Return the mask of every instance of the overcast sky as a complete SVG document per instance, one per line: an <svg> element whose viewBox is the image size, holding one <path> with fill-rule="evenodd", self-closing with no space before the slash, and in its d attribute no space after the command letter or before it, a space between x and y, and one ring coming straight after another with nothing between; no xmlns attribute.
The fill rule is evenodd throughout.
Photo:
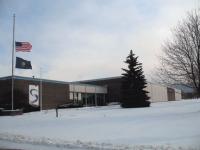
<svg viewBox="0 0 200 150"><path fill-rule="evenodd" d="M198 0L56 0L0 0L0 76L4 76L11 75L12 33L12 17L14 12L16 15L16 24L15 41L29 41L32 45L32 52L26 53L19 52L15 55L31 61L33 70L23 70L15 69L15 75L33 77L31 76L40 77L40 67L42 77L48 79L69 81L119 76L122 72L121 68L125 67L124 61L129 53L130 49L139 57L139 61L143 63L143 69L148 80L151 77L152 71L159 63L157 56L161 54L161 46L164 41L170 37L170 30L177 25L178 21L184 18L186 12L196 8L199 4Z"/></svg>

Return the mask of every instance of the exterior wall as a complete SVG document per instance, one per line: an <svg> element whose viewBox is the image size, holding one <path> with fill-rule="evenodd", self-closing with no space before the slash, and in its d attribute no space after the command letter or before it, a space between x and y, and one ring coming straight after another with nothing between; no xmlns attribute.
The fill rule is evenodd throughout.
<svg viewBox="0 0 200 150"><path fill-rule="evenodd" d="M175 90L172 88L167 87L168 101L175 101Z"/></svg>
<svg viewBox="0 0 200 150"><path fill-rule="evenodd" d="M69 84L69 86L70 92L74 92L87 93L102 93L106 94L107 92L107 88L105 87L92 85L80 84Z"/></svg>
<svg viewBox="0 0 200 150"><path fill-rule="evenodd" d="M46 109L55 108L59 105L65 104L69 102L69 85L67 84L51 83L50 83L46 82L48 83L43 83L42 91L43 91L42 99L43 105L43 109Z"/></svg>
<svg viewBox="0 0 200 150"><path fill-rule="evenodd" d="M30 81L22 80L15 79L14 82L14 89L16 92L14 95L14 107L18 107L17 108L21 107L21 105L29 105L29 84L35 85L39 85L39 82Z"/></svg>
<svg viewBox="0 0 200 150"><path fill-rule="evenodd" d="M189 99L196 98L194 93L189 93L181 92L181 95L182 99Z"/></svg>
<svg viewBox="0 0 200 150"><path fill-rule="evenodd" d="M163 86L158 85L150 83L148 83L146 89L146 91L150 92L148 94L148 95L150 98L150 102L155 102L168 101L167 88Z"/></svg>
<svg viewBox="0 0 200 150"><path fill-rule="evenodd" d="M182 98L182 94L181 90L175 89L175 100L181 100Z"/></svg>
<svg viewBox="0 0 200 150"><path fill-rule="evenodd" d="M59 105L66 104L68 101L69 103L69 84L66 84L43 81L42 84L42 109L48 109L55 108ZM40 81L37 79L15 79L14 82L14 108L20 108L24 106L29 105L29 85L38 85L39 87L39 91L41 90L40 87ZM4 100L4 106L7 102L10 107L8 108L11 108L11 79L7 79L5 80L0 80L0 89L1 87L0 94L0 99L1 105Z"/></svg>
<svg viewBox="0 0 200 150"><path fill-rule="evenodd" d="M26 86L25 81L20 81L15 79L14 82L14 92L13 96L14 98L13 105L14 103L14 108L19 108L19 104L20 106L22 103L26 105L27 103L28 105L28 95L29 89L25 86L25 84ZM12 82L11 78L8 78L4 80L0 80L0 85L1 89L0 100L3 108L4 107L8 109L11 109L12 100L11 99L11 94L12 96L11 90L12 92L11 88L11 84Z"/></svg>
<svg viewBox="0 0 200 150"><path fill-rule="evenodd" d="M111 78L113 79L108 79L88 81L82 81L79 83L84 83L93 85L97 85L106 86L107 88L106 102L108 103L111 102L120 102L120 96L121 98L120 92L121 82L121 78Z"/></svg>
<svg viewBox="0 0 200 150"><path fill-rule="evenodd" d="M47 80L43 80L42 85L42 103L43 109L49 109L57 107L59 105L65 104L71 102L70 100L74 99L78 100L83 101L84 104L89 105L87 104L96 105L103 105L110 102L120 102L121 97L120 93L121 83L121 77L114 77L116 78L103 79L87 81L83 81L78 83L70 83L54 81ZM40 91L40 80L31 78L24 78L20 77L15 79L14 94L14 106L19 108L21 104L25 105L29 105L29 85L38 85ZM151 102L169 101L173 100L177 100L181 99L181 91L176 89L169 88L159 85L148 83L146 89L150 93L148 93ZM0 79L0 107L5 106L11 108L11 77L8 77Z"/></svg>
<svg viewBox="0 0 200 150"><path fill-rule="evenodd" d="M165 86L155 84L151 83L148 82L147 84L146 91L150 92L148 94L149 98L150 96L150 101L153 102L169 101L173 100L177 100L181 99L181 91L179 90L175 90L178 92L176 93L174 89L165 87ZM121 80L122 80L121 77L116 77L112 78L102 79L83 81L79 83L84 83L98 85L105 85L108 87L107 102L119 102L121 98L120 94Z"/></svg>
<svg viewBox="0 0 200 150"><path fill-rule="evenodd" d="M102 86L93 85L81 84L76 83L72 83L69 85L70 95L70 100L74 101L73 102L81 104L85 106L91 106L104 105L106 104L105 100L105 96L107 93L107 88Z"/></svg>
<svg viewBox="0 0 200 150"><path fill-rule="evenodd" d="M4 80L0 80L0 105L4 105L5 107L10 108L11 108L11 80L6 79ZM0 106L1 107L3 106Z"/></svg>
<svg viewBox="0 0 200 150"><path fill-rule="evenodd" d="M49 109L57 107L59 105L67 103L69 100L69 85L65 84L53 83L43 81L42 84L42 109ZM39 91L41 90L40 87L40 82L38 81L30 80L32 81L26 80L15 80L15 89L17 89L25 94L25 98L21 99L17 96L15 97L15 101L22 102L22 101L28 104L29 98L29 85L38 85L39 87Z"/></svg>
<svg viewBox="0 0 200 150"><path fill-rule="evenodd" d="M181 98L184 99L189 99L196 98L197 94L196 96L196 91L194 87L183 84L174 84L173 87L177 90L174 92L179 93L178 99L180 99L180 95L179 94L181 93Z"/></svg>
<svg viewBox="0 0 200 150"><path fill-rule="evenodd" d="M104 105L105 103L105 96L107 92L107 88L95 85L77 84L70 84L66 82L53 81L49 80L42 80L42 88L41 87L40 89L40 81L39 79L20 77L15 77L14 82L14 108L26 108L26 111L32 111L32 109L30 105L29 104L29 85L37 85L39 88L39 94L41 90L42 89L42 109L50 109L55 108L60 105L68 103L75 99L78 100L82 101L83 100L89 104L94 105ZM0 78L0 107L11 109L11 103L12 105L11 98L11 77L7 77L3 78ZM35 110L39 110L39 106L38 108ZM40 95L39 96L39 100L40 99Z"/></svg>

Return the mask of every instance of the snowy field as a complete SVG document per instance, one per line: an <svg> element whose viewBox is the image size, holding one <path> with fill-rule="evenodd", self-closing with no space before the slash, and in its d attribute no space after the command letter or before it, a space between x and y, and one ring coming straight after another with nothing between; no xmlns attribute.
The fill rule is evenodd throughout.
<svg viewBox="0 0 200 150"><path fill-rule="evenodd" d="M154 103L148 108L123 109L118 105L99 107L90 107L71 109L65 109L59 110L59 116L57 119L55 110L51 110L47 111L28 113L21 116L10 117L12 116L0 117L0 148L33 149L49 150L53 149L57 150L70 149L78 150L95 149L119 149L150 150L157 149L168 150L182 150L195 149L200 150L200 99L190 100L172 102Z"/></svg>

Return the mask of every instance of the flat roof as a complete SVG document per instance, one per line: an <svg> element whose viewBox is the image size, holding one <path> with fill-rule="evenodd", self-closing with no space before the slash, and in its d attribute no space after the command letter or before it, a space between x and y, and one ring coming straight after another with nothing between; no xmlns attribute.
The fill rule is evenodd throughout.
<svg viewBox="0 0 200 150"><path fill-rule="evenodd" d="M113 77L101 78L95 79L91 79L87 80L75 81L71 83L76 83L79 82L77 83L86 82L91 82L98 81L109 80L122 78L122 76L117 76Z"/></svg>
<svg viewBox="0 0 200 150"><path fill-rule="evenodd" d="M105 78L94 79L88 80L77 81L69 82L61 81L53 80L45 79L26 77L18 76L14 76L14 79L22 80L37 81L38 81L38 82L42 80L42 82L58 83L61 84L73 84L93 86L105 87L105 86L90 84L92 83L83 83L85 82L89 82L102 81L107 80L118 79L122 77L122 76L109 77ZM168 86L160 84L149 82L147 80L147 84L148 83L161 86L175 89L179 89L177 88L172 86ZM5 77L0 77L0 80L5 80L10 79L13 77L11 76L7 76ZM180 88L179 90L181 90Z"/></svg>
<svg viewBox="0 0 200 150"><path fill-rule="evenodd" d="M61 84L77 85L91 86L96 87L104 87L106 86L96 85L88 84L84 83L72 82L59 81L55 80L44 79L27 77L18 76L14 76L13 75L14 79L21 80L36 81L40 82L42 79L42 82L56 83ZM0 77L0 80L7 80L12 78L12 76L8 76L4 77Z"/></svg>
<svg viewBox="0 0 200 150"><path fill-rule="evenodd" d="M14 76L13 75L14 79L22 80L37 81L41 81L42 79L42 82L47 82L56 83L65 84L69 84L69 82L61 81L54 80L44 79L39 78L27 77L18 76ZM11 76L7 76L5 77L0 77L0 80L5 80L10 79L13 77Z"/></svg>
<svg viewBox="0 0 200 150"><path fill-rule="evenodd" d="M72 82L74 83L78 83L91 82L102 81L115 79L119 79L123 77L124 76L116 76L112 77L103 78L95 79L87 80L77 81ZM167 85L159 84L160 83L155 83L148 81L146 81L147 83L155 85L162 86L168 88L176 89L177 90L182 90L175 87ZM90 83L88 84L93 84L91 83Z"/></svg>

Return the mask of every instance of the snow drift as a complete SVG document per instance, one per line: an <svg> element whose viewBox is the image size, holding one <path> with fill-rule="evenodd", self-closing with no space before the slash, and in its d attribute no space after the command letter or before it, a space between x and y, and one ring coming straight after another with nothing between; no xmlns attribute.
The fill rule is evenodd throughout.
<svg viewBox="0 0 200 150"><path fill-rule="evenodd" d="M13 117L9 116L5 117L0 117L0 145L4 141L9 141L15 143L35 145L43 145L50 147L74 149L149 149L147 150L156 149L200 149L200 129L199 131L200 123L200 99L190 100L170 102L156 103L152 104L152 107L148 108L122 109L119 105L99 107L90 107L74 109L67 109L59 110L59 117L56 118L55 110L51 110L47 111L28 113L21 116L17 116Z"/></svg>

